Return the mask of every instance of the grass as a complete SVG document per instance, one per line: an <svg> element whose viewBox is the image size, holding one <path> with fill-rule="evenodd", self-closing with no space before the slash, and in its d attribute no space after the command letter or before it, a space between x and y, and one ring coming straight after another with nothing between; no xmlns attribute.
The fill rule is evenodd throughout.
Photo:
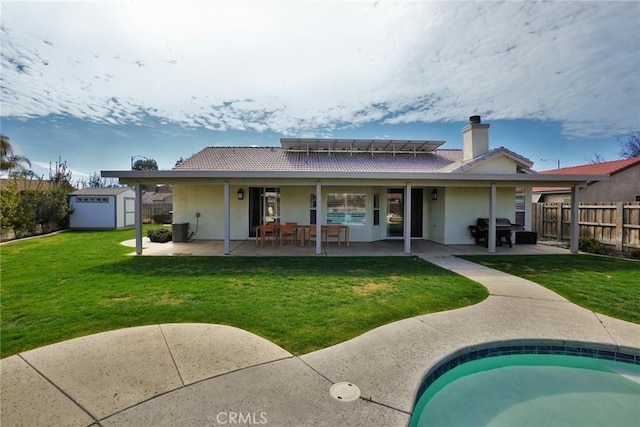
<svg viewBox="0 0 640 427"><path fill-rule="evenodd" d="M470 261L533 281L563 296L572 302L595 312L636 323L640 323L640 262L616 258L581 254L573 255L493 256L464 256Z"/></svg>
<svg viewBox="0 0 640 427"><path fill-rule="evenodd" d="M417 315L456 308L479 302L488 296L485 288L462 277L414 257L351 257L347 258L307 257L137 257L127 256L133 249L120 246L120 242L134 237L132 229L106 232L70 232L1 246L1 351L2 357L79 336L126 327L173 322L201 322L231 325L253 332L272 341L295 354L302 354L341 342L383 324Z"/></svg>

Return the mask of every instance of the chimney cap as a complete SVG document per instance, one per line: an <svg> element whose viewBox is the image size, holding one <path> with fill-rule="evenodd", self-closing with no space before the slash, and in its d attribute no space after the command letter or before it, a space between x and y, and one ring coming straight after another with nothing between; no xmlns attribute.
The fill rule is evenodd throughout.
<svg viewBox="0 0 640 427"><path fill-rule="evenodd" d="M481 123L481 116L479 115L474 115L469 117L469 122L474 124Z"/></svg>

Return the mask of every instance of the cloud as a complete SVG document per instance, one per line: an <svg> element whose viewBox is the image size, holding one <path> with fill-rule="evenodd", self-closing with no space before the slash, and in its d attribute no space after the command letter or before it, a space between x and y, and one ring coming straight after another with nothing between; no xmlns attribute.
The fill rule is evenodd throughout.
<svg viewBox="0 0 640 427"><path fill-rule="evenodd" d="M614 135L640 126L640 4L636 2L376 2L272 2L171 2L2 3L2 116L23 118L53 115L67 115L100 123L122 124L143 123L146 116L191 127L219 130L273 131L284 135L316 133L373 122L394 123L458 121L475 112L489 119L530 119L562 122L564 134L575 137Z"/></svg>

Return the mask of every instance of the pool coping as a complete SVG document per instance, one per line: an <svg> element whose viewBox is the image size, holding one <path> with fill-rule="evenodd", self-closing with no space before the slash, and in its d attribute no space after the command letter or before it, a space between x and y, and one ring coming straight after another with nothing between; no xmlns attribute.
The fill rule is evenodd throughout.
<svg viewBox="0 0 640 427"><path fill-rule="evenodd" d="M567 340L539 339L534 340L528 339L515 339L505 341L487 342L458 349L428 367L415 394L413 408L427 388L449 371L465 363L487 358L503 356L528 354L547 355L560 355L589 358L621 362L640 366L640 349L624 348L612 344Z"/></svg>

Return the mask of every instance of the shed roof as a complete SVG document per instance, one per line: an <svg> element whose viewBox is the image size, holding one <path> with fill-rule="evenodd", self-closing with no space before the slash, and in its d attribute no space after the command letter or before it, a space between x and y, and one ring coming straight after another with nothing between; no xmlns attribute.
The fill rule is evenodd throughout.
<svg viewBox="0 0 640 427"><path fill-rule="evenodd" d="M96 196L117 195L127 191L134 191L127 187L117 187L115 188L85 188L76 190L70 193L71 195L92 196Z"/></svg>

